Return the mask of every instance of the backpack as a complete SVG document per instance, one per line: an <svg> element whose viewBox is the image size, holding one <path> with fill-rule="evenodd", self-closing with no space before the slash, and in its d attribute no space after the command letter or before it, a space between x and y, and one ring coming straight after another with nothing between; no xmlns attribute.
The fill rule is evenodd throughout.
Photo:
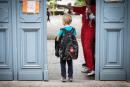
<svg viewBox="0 0 130 87"><path fill-rule="evenodd" d="M78 43L75 36L73 34L75 30L73 27L70 31L67 31L67 30L63 28L62 31L63 29L64 37L62 34L61 38L62 37L59 44L60 44L59 53L60 58L63 58L63 60L77 59L78 57Z"/></svg>
<svg viewBox="0 0 130 87"><path fill-rule="evenodd" d="M59 50L61 46L61 39L62 37L59 38L59 41L56 40L57 39L57 35L55 38L55 54L56 57L60 57Z"/></svg>

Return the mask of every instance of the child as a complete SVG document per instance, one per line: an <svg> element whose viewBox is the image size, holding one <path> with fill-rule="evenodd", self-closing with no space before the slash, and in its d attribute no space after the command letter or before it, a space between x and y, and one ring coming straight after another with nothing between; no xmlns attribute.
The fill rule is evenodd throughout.
<svg viewBox="0 0 130 87"><path fill-rule="evenodd" d="M62 53L63 55L60 59L61 71L61 75L62 79L61 77L62 82L66 82L66 63L67 61L68 69L68 81L72 82L73 80L73 63L72 58L65 58L65 55L63 53L65 52ZM63 20L64 28L60 29L59 33L58 31L57 40L56 38L57 42L61 36L65 36L65 32L62 30L65 29L67 31L72 31L70 30L74 29L74 32L72 33L75 37L76 35L76 30L71 26L70 25L70 24L72 20L72 19L71 15L67 14L66 13L63 17Z"/></svg>

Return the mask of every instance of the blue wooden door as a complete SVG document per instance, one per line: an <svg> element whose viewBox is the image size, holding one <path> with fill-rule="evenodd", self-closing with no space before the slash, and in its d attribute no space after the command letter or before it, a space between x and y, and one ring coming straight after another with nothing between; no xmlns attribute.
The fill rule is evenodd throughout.
<svg viewBox="0 0 130 87"><path fill-rule="evenodd" d="M97 0L97 7L96 24L96 61L96 79L103 80L127 80L128 74L128 67L129 67L127 63L128 63L127 50L128 45L127 43L128 35L128 31L130 31L130 29L128 30L128 10L128 1L130 0Z"/></svg>
<svg viewBox="0 0 130 87"><path fill-rule="evenodd" d="M18 50L18 65L18 80L46 80L48 79L44 77L47 77L47 69L46 52L46 36L45 23L47 22L44 22L46 18L43 17L47 17L44 15L46 10L45 9L45 4L44 0L39 0L39 7L40 5L39 13L23 13L22 10L22 6L23 0L16 0L17 2L17 34ZM32 1L36 1L37 0L30 0Z"/></svg>
<svg viewBox="0 0 130 87"><path fill-rule="evenodd" d="M13 52L12 47L12 28L11 23L12 25L11 18L11 7L10 9L11 5L11 0L0 0L0 80L13 80L13 67L12 60L13 62L12 57L12 50Z"/></svg>

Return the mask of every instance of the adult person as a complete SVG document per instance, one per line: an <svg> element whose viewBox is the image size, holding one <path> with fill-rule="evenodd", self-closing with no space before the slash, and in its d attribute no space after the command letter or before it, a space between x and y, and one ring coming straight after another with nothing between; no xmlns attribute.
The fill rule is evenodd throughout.
<svg viewBox="0 0 130 87"><path fill-rule="evenodd" d="M83 50L85 62L87 67L86 71L88 76L96 74L95 73L95 60L94 55L95 39L95 13L96 11L95 0L85 0L86 4L86 6L82 6L78 7L75 6L71 7L73 11L77 13L82 14L82 22L81 35L81 39Z"/></svg>
<svg viewBox="0 0 130 87"><path fill-rule="evenodd" d="M51 22L50 21L50 16L51 14L48 7L47 9L47 21Z"/></svg>
<svg viewBox="0 0 130 87"><path fill-rule="evenodd" d="M71 14L72 14L71 8L68 8L68 12L66 13ZM68 6L71 6L71 3L68 3Z"/></svg>

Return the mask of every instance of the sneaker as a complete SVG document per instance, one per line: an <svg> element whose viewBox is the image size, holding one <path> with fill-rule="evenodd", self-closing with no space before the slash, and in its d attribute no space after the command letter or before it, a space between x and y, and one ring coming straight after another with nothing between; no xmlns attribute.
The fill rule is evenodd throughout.
<svg viewBox="0 0 130 87"><path fill-rule="evenodd" d="M93 70L88 73L86 74L89 76L91 76L95 74L95 71Z"/></svg>
<svg viewBox="0 0 130 87"><path fill-rule="evenodd" d="M68 80L69 82L73 82L73 78L71 77L69 77Z"/></svg>
<svg viewBox="0 0 130 87"><path fill-rule="evenodd" d="M86 67L86 63L84 63L83 62L82 67Z"/></svg>
<svg viewBox="0 0 130 87"><path fill-rule="evenodd" d="M88 68L86 67L82 67L82 68L81 72L84 73L88 73Z"/></svg>
<svg viewBox="0 0 130 87"><path fill-rule="evenodd" d="M86 66L82 66L82 68L88 68Z"/></svg>
<svg viewBox="0 0 130 87"><path fill-rule="evenodd" d="M66 82L66 78L64 77L62 77L61 80L62 82Z"/></svg>

